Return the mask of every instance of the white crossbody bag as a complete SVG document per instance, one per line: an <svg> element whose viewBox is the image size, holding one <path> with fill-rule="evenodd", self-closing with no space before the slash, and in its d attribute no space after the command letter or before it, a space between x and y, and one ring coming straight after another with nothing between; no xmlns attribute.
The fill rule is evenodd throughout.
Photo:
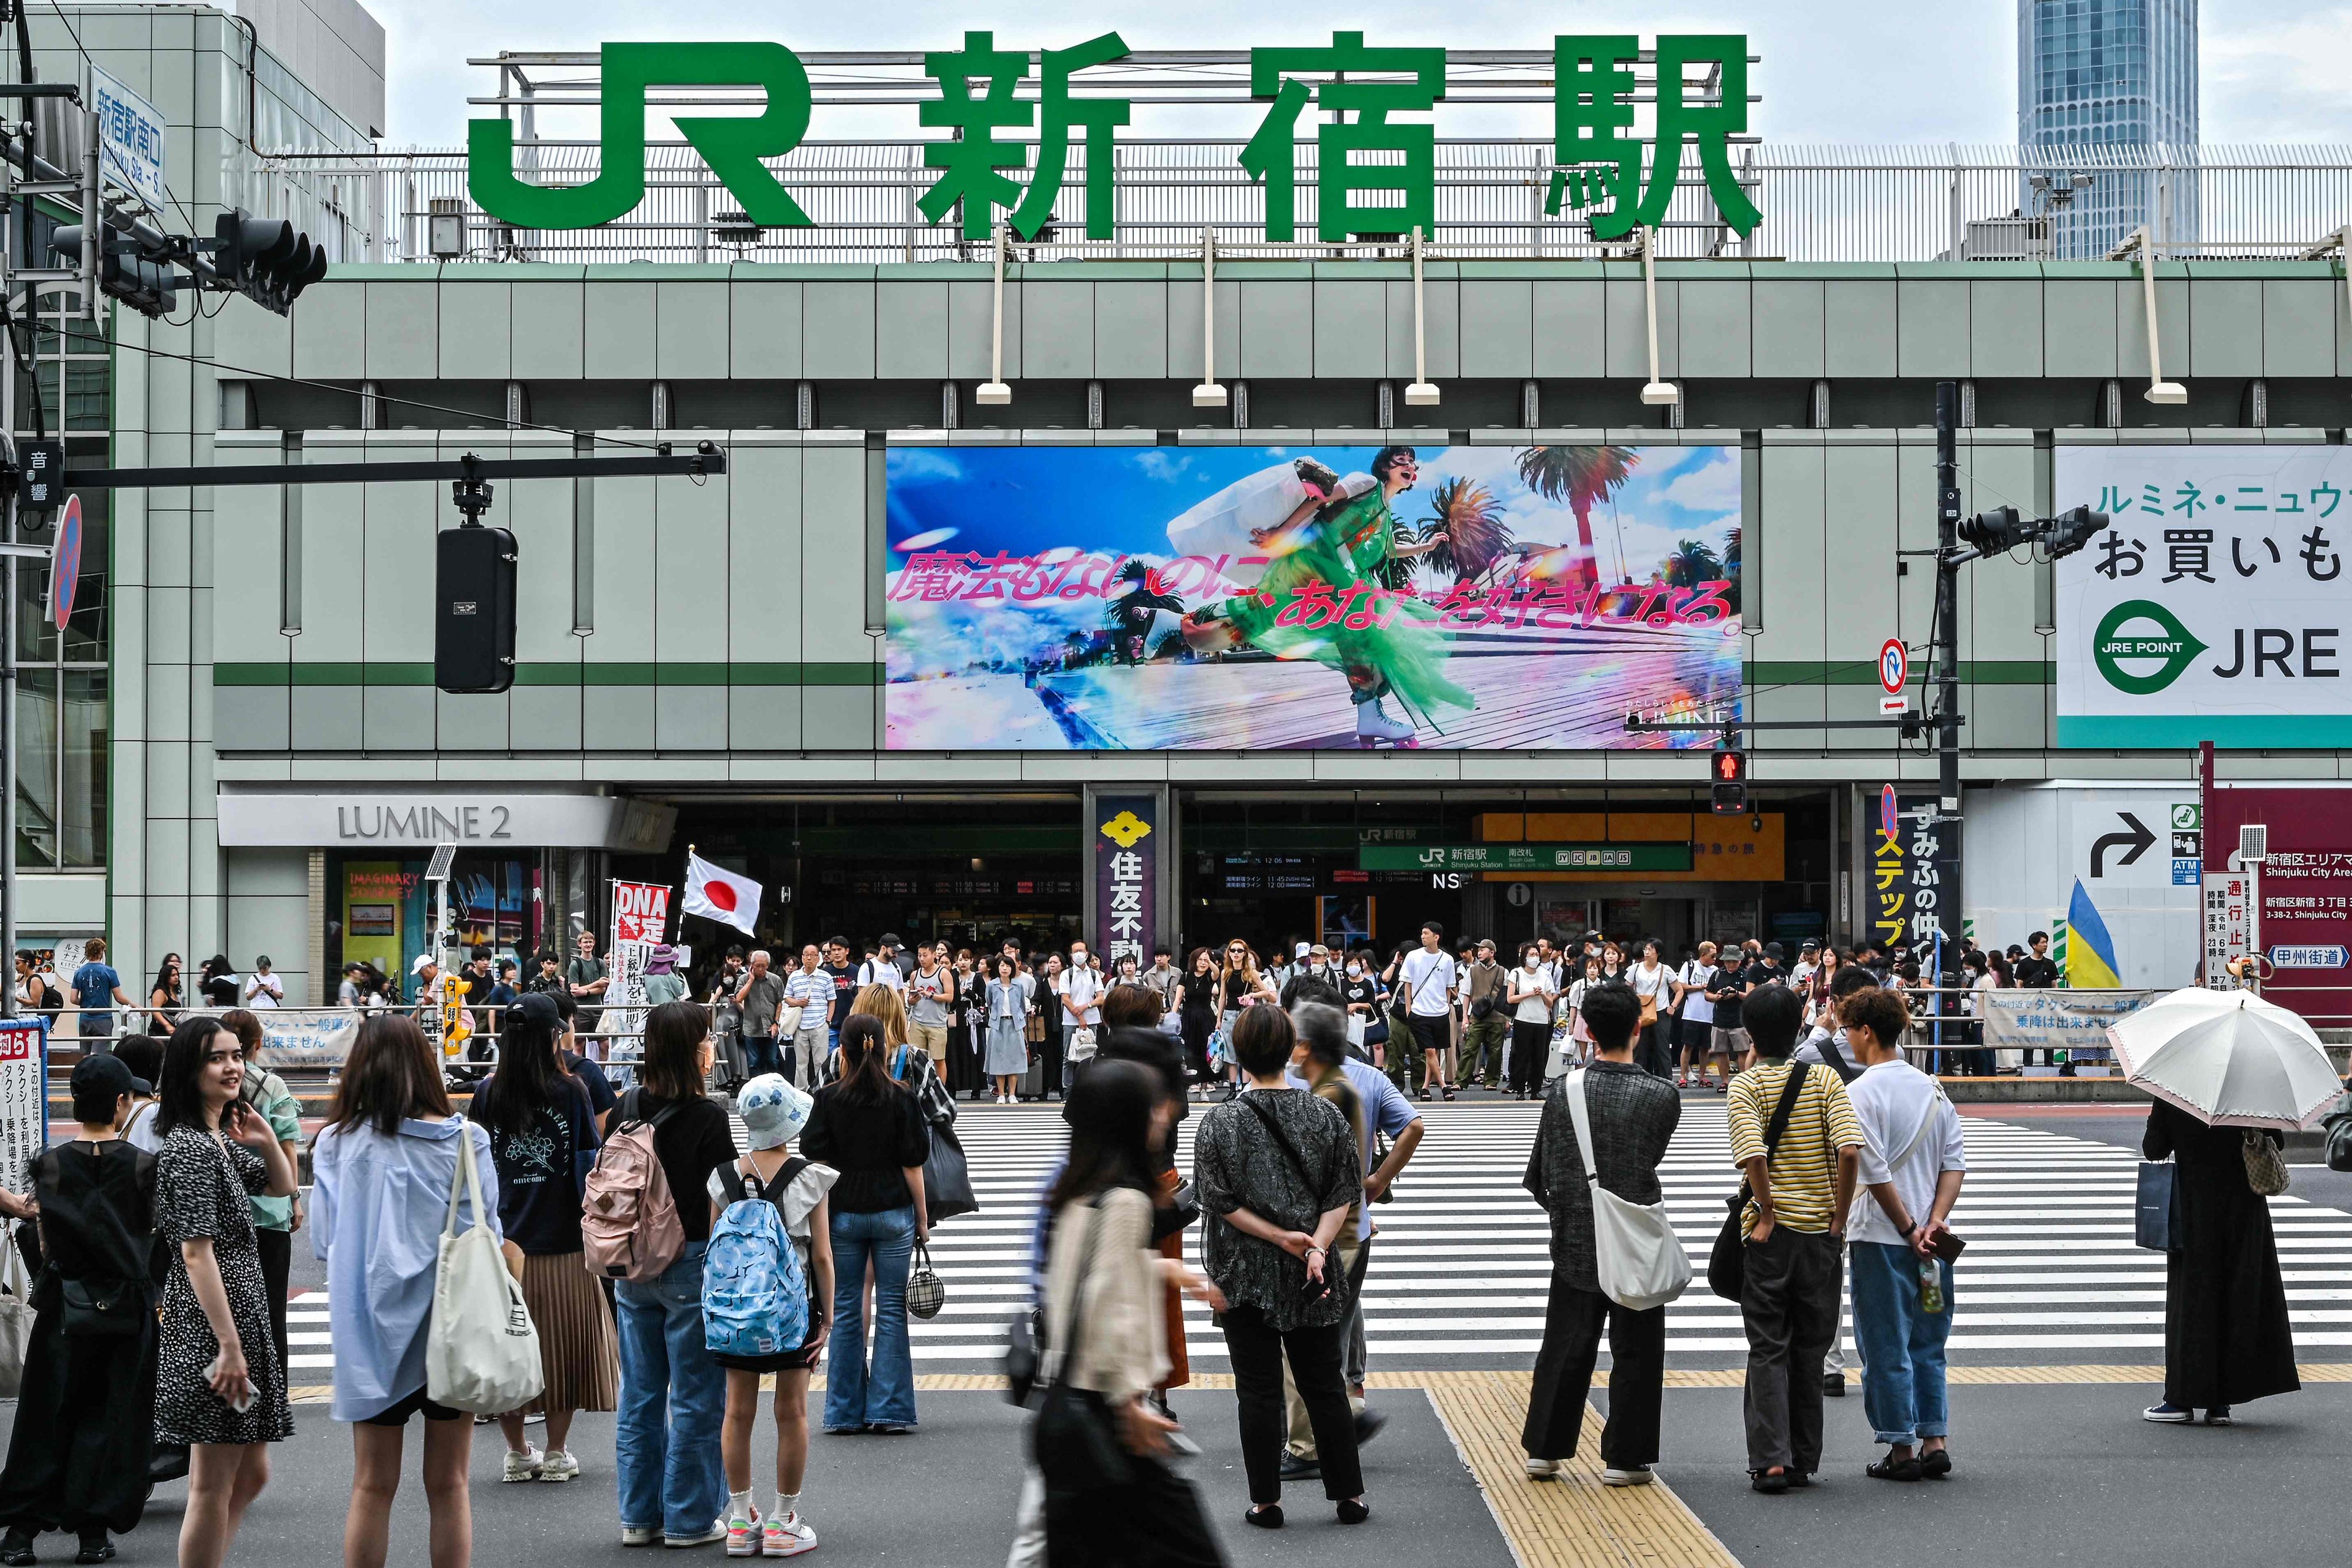
<svg viewBox="0 0 2352 1568"><path fill-rule="evenodd" d="M1585 1090L1586 1068L1572 1073L1564 1088L1588 1178L1592 1217L1598 1281L1602 1293L1620 1305L1637 1311L1660 1307L1681 1297L1693 1279L1693 1268L1662 1203L1647 1206L1621 1198L1600 1184Z"/></svg>

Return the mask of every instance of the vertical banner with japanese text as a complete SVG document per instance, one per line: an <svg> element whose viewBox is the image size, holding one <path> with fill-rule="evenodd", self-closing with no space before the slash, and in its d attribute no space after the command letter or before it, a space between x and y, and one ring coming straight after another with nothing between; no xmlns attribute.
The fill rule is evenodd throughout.
<svg viewBox="0 0 2352 1568"><path fill-rule="evenodd" d="M2083 504L2109 516L2111 525L2080 552L2055 563L2056 738L2060 747L2189 748L2205 741L2244 749L2334 748L2352 744L2352 450L2317 444L2058 447L2053 493L2061 510Z"/></svg>
<svg viewBox="0 0 2352 1568"><path fill-rule="evenodd" d="M1120 956L1135 956L1140 968L1149 966L1159 933L1156 929L1158 845L1149 842L1160 827L1160 797L1151 794L1118 795L1095 795L1092 846L1097 928L1091 935L1108 972L1114 972Z"/></svg>
<svg viewBox="0 0 2352 1568"><path fill-rule="evenodd" d="M598 1028L605 1035L636 1035L642 1027L645 999L644 980L646 958L666 934L669 887L615 880L613 884L613 928L607 967L609 984L604 997L605 1008Z"/></svg>
<svg viewBox="0 0 2352 1568"><path fill-rule="evenodd" d="M29 1164L47 1144L47 1029L42 1019L0 1020L0 1184L22 1194L29 1191Z"/></svg>
<svg viewBox="0 0 2352 1568"><path fill-rule="evenodd" d="M1925 977L1933 972L1938 936L1957 937L1960 847L1959 822L1939 816L1936 795L1897 795L1892 822L1882 814L1872 833L1874 881L1867 937L1883 951L1903 944L1914 950Z"/></svg>

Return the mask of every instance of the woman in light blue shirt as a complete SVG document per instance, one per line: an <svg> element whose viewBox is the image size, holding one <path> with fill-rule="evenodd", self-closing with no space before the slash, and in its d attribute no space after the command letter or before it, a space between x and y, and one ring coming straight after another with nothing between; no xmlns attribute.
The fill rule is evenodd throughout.
<svg viewBox="0 0 2352 1568"><path fill-rule="evenodd" d="M435 1054L414 1020L385 1012L362 1022L340 1082L332 1114L313 1144L312 1234L315 1252L328 1266L330 1316L336 1352L331 1416L353 1424L355 1466L345 1551L350 1561L382 1563L387 1553L390 1510L398 1488L404 1425L418 1411L425 1415L425 1468L435 1568L459 1566L470 1558L470 1513L467 1487L472 1419L426 1398L425 1350L441 1236L458 1170L459 1137L473 1139L484 1213L460 1205L460 1229L480 1223L498 1230L496 1170L486 1130L453 1114Z"/></svg>

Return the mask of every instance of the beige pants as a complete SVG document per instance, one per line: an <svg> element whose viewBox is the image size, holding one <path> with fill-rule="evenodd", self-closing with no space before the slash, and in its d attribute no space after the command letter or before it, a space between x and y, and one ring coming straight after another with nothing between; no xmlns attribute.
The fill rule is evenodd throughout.
<svg viewBox="0 0 2352 1568"><path fill-rule="evenodd" d="M1317 1456L1317 1448L1307 1408L1299 1396L1286 1355L1282 1359L1282 1374L1288 1428L1287 1450L1298 1458L1310 1459ZM1360 1246L1353 1218L1342 1224L1346 1237L1335 1242L1333 1264L1342 1274L1352 1273ZM1350 1412L1360 1416L1366 1405L1361 1393L1349 1389Z"/></svg>
<svg viewBox="0 0 2352 1568"><path fill-rule="evenodd" d="M911 1044L926 1051L942 1074L946 1071L949 1034L949 1026L909 1023Z"/></svg>

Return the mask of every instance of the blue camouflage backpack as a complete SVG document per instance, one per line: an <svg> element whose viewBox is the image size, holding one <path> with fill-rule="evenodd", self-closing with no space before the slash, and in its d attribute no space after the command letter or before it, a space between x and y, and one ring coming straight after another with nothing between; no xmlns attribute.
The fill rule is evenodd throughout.
<svg viewBox="0 0 2352 1568"><path fill-rule="evenodd" d="M807 1340L810 1303L808 1279L776 1198L809 1163L796 1157L787 1162L764 1191L756 1174L745 1174L734 1166L722 1167L722 1176L740 1196L729 1204L712 1228L704 1259L702 1300L707 1350L715 1354L746 1357L770 1356L794 1350Z"/></svg>

